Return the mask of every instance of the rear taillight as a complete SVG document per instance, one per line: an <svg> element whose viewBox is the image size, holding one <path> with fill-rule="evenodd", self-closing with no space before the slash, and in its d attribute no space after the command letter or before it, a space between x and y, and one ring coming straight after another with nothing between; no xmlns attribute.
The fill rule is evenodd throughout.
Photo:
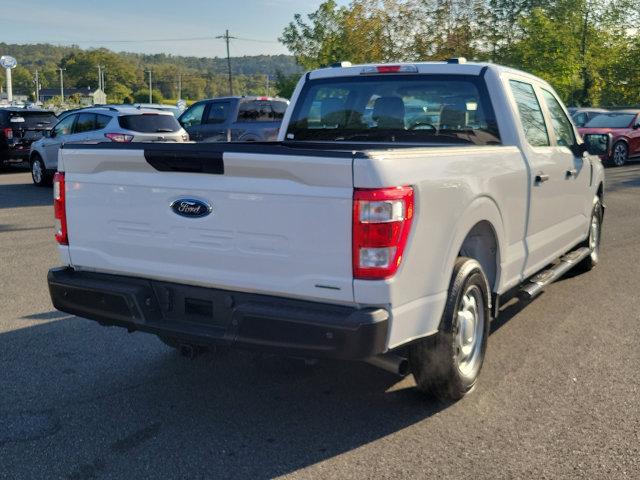
<svg viewBox="0 0 640 480"><path fill-rule="evenodd" d="M127 143L132 142L132 141L134 137L133 135L118 133L107 133L106 132L105 137L114 142L121 143Z"/></svg>
<svg viewBox="0 0 640 480"><path fill-rule="evenodd" d="M356 279L380 280L392 277L400 266L410 230L414 211L414 199L412 187L402 187L375 189L358 189L354 190L353 207L353 274Z"/></svg>
<svg viewBox="0 0 640 480"><path fill-rule="evenodd" d="M65 186L65 177L63 172L56 172L53 179L54 214L55 218L55 237L57 242L61 245L68 245L68 238L65 201L66 197Z"/></svg>
<svg viewBox="0 0 640 480"><path fill-rule="evenodd" d="M12 140L13 138L13 132L12 128L4 128L3 131L6 140Z"/></svg>

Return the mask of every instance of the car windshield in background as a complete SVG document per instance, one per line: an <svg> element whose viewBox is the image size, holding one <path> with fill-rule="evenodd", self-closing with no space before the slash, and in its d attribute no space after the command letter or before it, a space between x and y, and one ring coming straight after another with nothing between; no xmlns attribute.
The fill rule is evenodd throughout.
<svg viewBox="0 0 640 480"><path fill-rule="evenodd" d="M590 120L585 126L585 128L628 128L636 115L632 113L602 113Z"/></svg>
<svg viewBox="0 0 640 480"><path fill-rule="evenodd" d="M163 114L154 114L146 113L144 114L126 115L118 117L119 124L124 129L144 133L165 133L176 132L181 128L179 123L173 115Z"/></svg>
<svg viewBox="0 0 640 480"><path fill-rule="evenodd" d="M286 138L291 141L391 142L416 143L467 143L481 145L500 144L500 138L495 118L483 80L476 76L459 75L455 76L435 75L395 75L386 77L377 75L352 78L333 78L310 81L305 85L293 114Z"/></svg>

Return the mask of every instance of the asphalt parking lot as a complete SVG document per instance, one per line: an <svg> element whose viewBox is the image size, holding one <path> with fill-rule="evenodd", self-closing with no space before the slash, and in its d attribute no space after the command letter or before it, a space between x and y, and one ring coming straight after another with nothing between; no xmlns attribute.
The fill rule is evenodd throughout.
<svg viewBox="0 0 640 480"><path fill-rule="evenodd" d="M494 324L480 385L474 393L454 405L443 405L419 396L411 378L400 379L367 365L330 362L307 365L300 361L235 352L185 359L150 335L102 327L93 322L54 311L47 294L46 271L58 263L53 237L51 190L33 187L28 172L0 173L0 479L179 478L438 478L473 479L530 478L640 478L640 352L638 334L640 327L640 164L607 171L606 214L601 264L593 272L560 280L529 305L510 304Z"/></svg>

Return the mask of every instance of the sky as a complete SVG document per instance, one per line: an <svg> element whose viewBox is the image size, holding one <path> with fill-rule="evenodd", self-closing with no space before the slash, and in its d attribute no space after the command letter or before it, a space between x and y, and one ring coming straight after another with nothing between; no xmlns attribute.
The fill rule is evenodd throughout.
<svg viewBox="0 0 640 480"><path fill-rule="evenodd" d="M231 56L288 53L285 47L277 41L284 27L292 20L295 13L309 14L318 8L323 0L104 0L100 2L71 0L0 0L0 43L49 43L57 45L76 44L83 48L107 47L111 50L148 53L162 53L203 57L226 56L226 48L223 40L214 38L229 29L231 35L239 38L231 43ZM340 5L347 5L349 0L337 0Z"/></svg>

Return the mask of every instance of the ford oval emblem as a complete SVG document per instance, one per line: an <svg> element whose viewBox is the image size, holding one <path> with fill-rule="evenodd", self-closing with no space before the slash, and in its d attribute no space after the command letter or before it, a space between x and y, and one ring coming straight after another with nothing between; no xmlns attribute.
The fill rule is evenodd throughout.
<svg viewBox="0 0 640 480"><path fill-rule="evenodd" d="M206 203L197 199L185 198L174 200L169 207L177 214L184 217L195 218L200 218L209 215L212 211L212 207Z"/></svg>

